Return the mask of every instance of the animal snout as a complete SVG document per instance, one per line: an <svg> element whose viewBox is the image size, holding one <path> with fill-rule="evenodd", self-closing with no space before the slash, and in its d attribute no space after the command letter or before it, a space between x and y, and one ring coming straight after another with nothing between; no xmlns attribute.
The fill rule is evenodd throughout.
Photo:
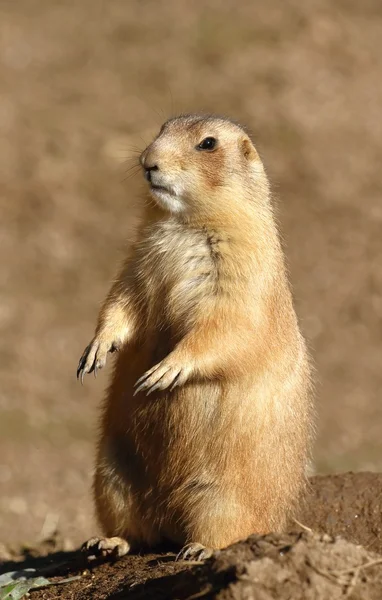
<svg viewBox="0 0 382 600"><path fill-rule="evenodd" d="M146 162L144 165L145 177L147 180L147 181L151 182L152 174L153 171L158 171L159 169L157 165L156 164L152 165L148 165Z"/></svg>
<svg viewBox="0 0 382 600"><path fill-rule="evenodd" d="M141 165L143 169L146 180L150 182L152 181L152 172L160 170L159 168L155 150L152 143L142 154L140 160Z"/></svg>

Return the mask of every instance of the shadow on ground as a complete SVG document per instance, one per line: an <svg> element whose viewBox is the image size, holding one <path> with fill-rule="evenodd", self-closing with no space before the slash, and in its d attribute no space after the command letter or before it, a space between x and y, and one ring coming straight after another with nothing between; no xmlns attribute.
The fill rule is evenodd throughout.
<svg viewBox="0 0 382 600"><path fill-rule="evenodd" d="M33 600L47 600L60 597L66 600L73 598L102 600L107 598L139 600L144 598L190 600L195 598L237 600L249 597L260 600L286 599L303 600L313 593L315 600L343 598L379 600L382 594L382 538L381 531L382 475L371 473L348 473L341 475L312 478L310 494L296 521L290 524L289 533L253 536L218 553L203 565L183 561L175 562L175 552L128 555L116 562L87 564L81 552L48 551L51 544L58 544L56 539L19 556L13 561L2 562L0 572L35 568L37 572L55 582L55 586L31 592ZM61 578L81 575L80 579L69 583L60 584Z"/></svg>

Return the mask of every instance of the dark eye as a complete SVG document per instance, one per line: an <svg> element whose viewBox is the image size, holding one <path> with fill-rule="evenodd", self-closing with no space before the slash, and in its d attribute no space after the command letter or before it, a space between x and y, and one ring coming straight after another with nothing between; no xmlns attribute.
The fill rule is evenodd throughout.
<svg viewBox="0 0 382 600"><path fill-rule="evenodd" d="M197 149L202 150L212 150L215 148L217 141L214 137L206 137L197 147Z"/></svg>

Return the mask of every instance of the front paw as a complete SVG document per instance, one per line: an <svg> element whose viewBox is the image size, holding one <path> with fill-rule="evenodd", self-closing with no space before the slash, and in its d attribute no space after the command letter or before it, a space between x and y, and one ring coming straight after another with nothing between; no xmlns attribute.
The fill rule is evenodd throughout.
<svg viewBox="0 0 382 600"><path fill-rule="evenodd" d="M140 378L136 381L134 395L142 391L146 391L146 396L147 396L156 390L164 390L168 388L172 391L176 387L184 384L187 380L192 370L190 366L181 365L176 363L169 359L165 359L150 369Z"/></svg>
<svg viewBox="0 0 382 600"><path fill-rule="evenodd" d="M85 374L90 373L94 371L94 375L96 376L98 370L105 366L107 354L119 350L119 346L116 342L112 342L108 339L104 339L100 336L96 336L92 341L85 349L80 359L77 370L77 379L81 379L82 384Z"/></svg>

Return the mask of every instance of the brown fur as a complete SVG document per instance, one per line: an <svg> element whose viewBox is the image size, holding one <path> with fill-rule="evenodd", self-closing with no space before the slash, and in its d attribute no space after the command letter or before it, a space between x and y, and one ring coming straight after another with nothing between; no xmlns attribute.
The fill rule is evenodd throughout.
<svg viewBox="0 0 382 600"><path fill-rule="evenodd" d="M154 167L152 181L172 188L182 207L152 190L155 206L146 210L138 238L101 311L94 340L88 347L79 366L83 374L103 365L109 349L120 348L104 407L98 450L94 492L99 521L106 536L120 536L132 544L155 544L165 537L179 544L195 542L218 549L250 534L281 530L303 488L312 428L310 372L305 345L296 320L271 204L267 177L253 143L242 128L221 118L185 116L167 122L154 142L141 154L143 168ZM213 151L199 151L196 146L209 135L219 140ZM151 368L141 391L134 395L134 383ZM146 397L145 391L155 386L154 391Z"/></svg>

